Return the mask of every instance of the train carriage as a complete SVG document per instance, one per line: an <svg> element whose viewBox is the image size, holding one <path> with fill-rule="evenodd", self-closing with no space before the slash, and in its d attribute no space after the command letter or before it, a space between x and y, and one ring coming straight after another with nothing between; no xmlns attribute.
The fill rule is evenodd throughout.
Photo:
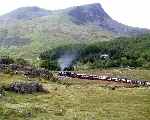
<svg viewBox="0 0 150 120"><path fill-rule="evenodd" d="M95 75L91 75L81 74L73 72L67 71L61 71L63 72L59 72L58 75L61 76L69 77L81 79L94 80L95 80L110 81L124 83L135 85L142 86L150 86L150 82L148 81L136 80L132 80L125 78L112 77L103 75L99 76Z"/></svg>

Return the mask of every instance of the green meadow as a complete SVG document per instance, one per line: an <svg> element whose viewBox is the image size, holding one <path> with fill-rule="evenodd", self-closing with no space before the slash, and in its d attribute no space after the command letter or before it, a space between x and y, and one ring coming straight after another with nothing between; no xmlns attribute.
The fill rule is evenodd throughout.
<svg viewBox="0 0 150 120"><path fill-rule="evenodd" d="M149 120L150 118L149 114L150 114L150 88L125 88L121 87L114 90L110 89L110 87L102 86L98 83L94 84L91 82L86 83L81 80L74 80L70 79L59 82L46 81L46 80L35 78L30 81L36 81L40 82L43 86L49 90L49 93L43 93L23 94L19 94L11 92L5 92L0 98L0 120L61 120L119 120ZM6 85L16 81L29 81L22 76L16 75L0 74L0 85ZM150 78L150 76L147 76L148 70L125 70L122 74L127 76L132 74L133 76L138 78L138 72L140 75L143 79ZM123 71L123 70L94 70L90 71L79 71L90 74L92 73L97 74L108 73L113 75L118 74L118 71Z"/></svg>

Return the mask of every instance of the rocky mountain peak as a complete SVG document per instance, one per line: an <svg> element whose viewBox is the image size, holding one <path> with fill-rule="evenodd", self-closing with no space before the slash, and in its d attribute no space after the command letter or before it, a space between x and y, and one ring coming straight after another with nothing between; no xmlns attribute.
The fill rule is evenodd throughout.
<svg viewBox="0 0 150 120"><path fill-rule="evenodd" d="M98 26L103 29L117 34L120 35L137 35L149 32L149 30L145 29L136 28L128 26L125 25L120 23L115 20L112 19L105 11L99 3L93 3L95 4L90 4L86 5L78 6L71 9L68 14L71 16L71 21L76 24L79 25L85 25L89 23Z"/></svg>
<svg viewBox="0 0 150 120"><path fill-rule="evenodd" d="M80 6L74 7L71 11L70 9L69 15L72 16L73 20L73 22L75 22L77 24L84 24L88 22L92 22L99 21L103 22L106 18L110 18L110 17L104 10L101 5L102 4L96 3L92 4L91 4Z"/></svg>

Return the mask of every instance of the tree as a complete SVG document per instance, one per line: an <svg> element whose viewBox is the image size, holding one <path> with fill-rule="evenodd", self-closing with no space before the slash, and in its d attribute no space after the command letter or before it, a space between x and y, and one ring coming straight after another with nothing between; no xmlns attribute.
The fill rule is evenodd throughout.
<svg viewBox="0 0 150 120"><path fill-rule="evenodd" d="M17 58L15 61L16 64L24 65L28 65L29 64L28 61L22 58Z"/></svg>
<svg viewBox="0 0 150 120"><path fill-rule="evenodd" d="M41 65L40 63L40 67L45 68L51 70L60 70L60 67L59 69L58 65L56 61L44 60L42 60Z"/></svg>

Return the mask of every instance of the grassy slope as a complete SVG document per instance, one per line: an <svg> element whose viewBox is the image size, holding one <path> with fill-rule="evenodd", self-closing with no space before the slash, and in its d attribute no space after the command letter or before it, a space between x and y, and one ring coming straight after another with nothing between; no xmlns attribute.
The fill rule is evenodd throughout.
<svg viewBox="0 0 150 120"><path fill-rule="evenodd" d="M43 81L42 83L49 89L50 93L46 94L39 93L28 95L19 95L11 92L7 92L6 95L0 98L0 119L5 120L23 120L27 119L38 120L48 119L57 120L92 120L90 119L97 120L108 120L106 119L113 120L149 120L150 118L149 113L150 115L150 100L149 102L150 96L150 88L133 88L135 89L120 88L113 91L108 88L103 88L98 84L85 84L81 82L80 84L73 84L68 87L65 85L48 82ZM6 84L11 82L15 80L25 79L20 76L12 76L0 74L0 84ZM143 72L143 75L148 73L143 70L138 72ZM93 73L99 73L96 69ZM106 71L111 72L112 71ZM134 70L137 71L139 70Z"/></svg>
<svg viewBox="0 0 150 120"><path fill-rule="evenodd" d="M121 68L123 69L109 69L103 70L105 69L99 70L93 70L95 69L91 70L80 70L79 72L91 74L101 75L102 74L111 76L116 77L125 77L131 79L146 80L150 80L150 70L138 69L125 69Z"/></svg>
<svg viewBox="0 0 150 120"><path fill-rule="evenodd" d="M29 38L30 40L25 46L17 47L11 46L6 49L2 47L0 49L1 50L0 55L3 54L9 54L15 56L19 56L27 58L29 57L29 58L37 56L39 52L40 52L47 49L56 47L56 46L68 44L73 43L71 44L78 43L92 43L96 41L100 41L107 40L111 39L114 35L111 33L107 31L102 30L93 25L86 25L80 26L76 25L71 22L69 17L66 13L65 11L57 11L46 17L44 17L36 19L29 21L21 21L17 22L14 24L5 26L1 25L0 28L1 32L0 35L3 36L1 35L5 36L4 34L6 30L8 34L6 35L7 37L16 36L20 36L24 38Z"/></svg>

